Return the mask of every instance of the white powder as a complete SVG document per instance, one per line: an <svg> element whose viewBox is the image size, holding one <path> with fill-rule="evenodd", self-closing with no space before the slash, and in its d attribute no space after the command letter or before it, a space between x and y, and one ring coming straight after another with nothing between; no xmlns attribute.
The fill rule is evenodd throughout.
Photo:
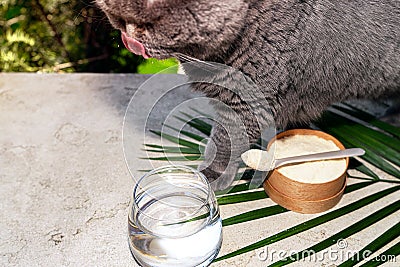
<svg viewBox="0 0 400 267"><path fill-rule="evenodd" d="M308 162L284 166L276 169L283 175L293 180L305 183L323 183L328 182L337 178L342 174L346 168L346 159L336 159L332 160L327 160ZM275 158L279 159L280 158L297 156L315 153L325 152L339 150L339 148L335 145L333 141L328 140L312 135L293 135L275 141L273 146L271 146L272 150L275 146Z"/></svg>

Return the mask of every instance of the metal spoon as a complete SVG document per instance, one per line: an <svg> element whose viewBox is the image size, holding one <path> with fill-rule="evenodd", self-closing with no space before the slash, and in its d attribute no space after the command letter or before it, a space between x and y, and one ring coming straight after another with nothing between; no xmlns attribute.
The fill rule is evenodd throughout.
<svg viewBox="0 0 400 267"><path fill-rule="evenodd" d="M289 164L321 160L334 159L364 155L365 151L360 148L350 148L352 149L347 149L335 151L318 153L298 156L276 159L268 152L263 150L253 149L247 151L242 154L241 157L245 164L250 167L257 170L262 171L267 171L272 170L283 165Z"/></svg>

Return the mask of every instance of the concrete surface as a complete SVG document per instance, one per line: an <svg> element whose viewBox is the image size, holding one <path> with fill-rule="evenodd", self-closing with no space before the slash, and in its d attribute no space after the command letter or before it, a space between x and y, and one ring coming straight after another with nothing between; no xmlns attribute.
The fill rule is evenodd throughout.
<svg viewBox="0 0 400 267"><path fill-rule="evenodd" d="M127 245L127 215L131 192L134 184L124 160L121 136L123 117L129 101L138 86L149 77L134 75L70 74L0 74L0 251L0 266L135 266ZM303 215L289 212L283 214L251 222L224 227L224 240L220 256L319 215ZM286 251L305 249L386 205L399 199L399 194L395 193L359 210L303 233L268 246L269 251ZM400 212L396 212L380 222L346 239L347 249L341 250L335 245L331 248L342 252L359 249L399 221ZM261 261L257 256L262 250L257 250L217 263L212 266L266 266L271 260ZM275 205L268 199L235 205L221 206L223 219L256 208ZM394 185L386 183L379 183L344 196L337 207L341 207L365 196ZM334 266L342 260L340 252L338 260L326 258L316 262L302 261L293 266ZM133 125L129 136L136 147L141 147L143 133ZM191 95L188 91L185 95L173 95L173 99L179 102ZM132 162L138 170L147 166L138 159ZM397 256L397 263L387 263L386 266L398 266L400 261ZM389 246L400 242L398 237ZM171 78L166 77L160 88ZM349 183L360 182L351 179ZM386 179L393 178L381 174ZM156 112L159 116L163 109Z"/></svg>

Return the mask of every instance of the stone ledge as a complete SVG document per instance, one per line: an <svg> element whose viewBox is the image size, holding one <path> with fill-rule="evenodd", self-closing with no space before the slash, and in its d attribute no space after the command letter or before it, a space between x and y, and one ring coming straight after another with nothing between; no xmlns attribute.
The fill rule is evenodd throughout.
<svg viewBox="0 0 400 267"><path fill-rule="evenodd" d="M0 78L0 193L1 199L0 220L0 265L5 266L135 266L127 246L127 213L133 182L126 167L122 151L121 131L123 118L128 102L138 86L150 76L129 74L27 74L23 73L7 74L1 73ZM224 242L221 255L316 216L289 213L229 227L224 228ZM352 213L330 223L274 244L270 249L301 249L311 245L388 203L398 200L397 195L390 195L356 213ZM381 222L379 228L368 228L347 240L352 249L358 249L391 226L400 219L400 213L397 212ZM268 262L260 262L255 251L218 263L213 266L266 266ZM221 206L221 211L224 218L256 208L274 205L269 199L242 205ZM339 206L343 206L363 196L387 188L387 184L378 184L350 194L343 199Z"/></svg>

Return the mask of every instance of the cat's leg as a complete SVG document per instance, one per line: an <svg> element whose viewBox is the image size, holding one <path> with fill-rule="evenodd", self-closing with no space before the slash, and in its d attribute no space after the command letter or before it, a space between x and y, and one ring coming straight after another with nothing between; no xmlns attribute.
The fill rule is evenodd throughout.
<svg viewBox="0 0 400 267"><path fill-rule="evenodd" d="M193 83L193 89L197 91L201 92L210 98L210 103L214 108L216 112L215 120L211 135L204 154L204 162L198 167L208 178L214 190L223 190L230 186L235 179L240 161L240 155L244 152L249 149L251 144L257 141L263 129L270 125L274 117L269 105L271 99L267 99L264 90L259 89L255 83L241 72L231 67L224 65L205 62L193 61L184 65L185 72Z"/></svg>
<svg viewBox="0 0 400 267"><path fill-rule="evenodd" d="M226 124L223 125L219 122L215 122L213 128L205 150L203 163L200 165L200 169L210 182L213 189L216 190L221 190L230 186L234 179L238 169L239 162L238 157L239 151L246 150L245 146L241 146L247 142L235 142L231 136L232 135L239 134L239 131L236 131L234 127L230 127Z"/></svg>
<svg viewBox="0 0 400 267"><path fill-rule="evenodd" d="M204 154L204 161L199 168L209 180L214 190L223 190L230 186L235 179L240 161L240 155L244 152L249 149L251 144L257 141L261 133L261 127L257 122L256 118L247 114L243 110L239 111L227 108L223 110L219 109L216 116L214 126Z"/></svg>

